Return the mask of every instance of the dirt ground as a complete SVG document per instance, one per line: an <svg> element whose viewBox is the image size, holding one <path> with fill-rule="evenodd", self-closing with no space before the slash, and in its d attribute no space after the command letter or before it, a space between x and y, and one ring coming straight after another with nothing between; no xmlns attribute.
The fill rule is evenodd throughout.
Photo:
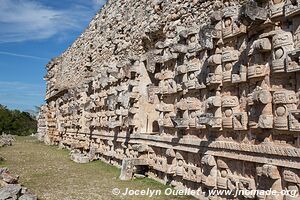
<svg viewBox="0 0 300 200"><path fill-rule="evenodd" d="M0 164L1 167L8 167L11 172L20 175L20 183L38 195L39 199L46 200L95 200L140 199L155 199L159 200L168 199L194 199L186 196L164 196L164 192L167 187L155 181L148 179L138 179L130 181L120 181L118 178L120 170L116 168L99 161L97 161L87 164L79 164L72 162L69 158L69 151L59 149L56 147L47 146L30 137L18 137L13 146L9 147L0 148L0 156L4 157L5 161ZM127 188L131 190L147 190L148 187L152 190L161 190L163 195L156 195L151 198L144 196L130 196L120 195L116 196L111 193L114 188L118 188L123 193Z"/></svg>

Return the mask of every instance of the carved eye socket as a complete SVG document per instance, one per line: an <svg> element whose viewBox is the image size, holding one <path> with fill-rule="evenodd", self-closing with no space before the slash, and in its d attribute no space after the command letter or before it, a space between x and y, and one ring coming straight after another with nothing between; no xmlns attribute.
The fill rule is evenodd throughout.
<svg viewBox="0 0 300 200"><path fill-rule="evenodd" d="M183 165L183 161L181 160L178 161L178 166L182 166Z"/></svg>
<svg viewBox="0 0 300 200"><path fill-rule="evenodd" d="M283 116L284 115L286 111L284 107L280 106L282 107L278 107L276 110L276 114L279 116Z"/></svg>
<svg viewBox="0 0 300 200"><path fill-rule="evenodd" d="M191 74L190 75L190 79L194 79L195 78L195 74L193 73Z"/></svg>
<svg viewBox="0 0 300 200"><path fill-rule="evenodd" d="M230 71L232 68L232 63L226 63L225 65L225 69L226 71Z"/></svg>
<svg viewBox="0 0 300 200"><path fill-rule="evenodd" d="M284 53L284 52L282 48L279 48L275 50L275 58L278 59L282 58Z"/></svg>
<svg viewBox="0 0 300 200"><path fill-rule="evenodd" d="M221 173L222 178L228 177L227 176L228 174L226 170L222 170Z"/></svg>
<svg viewBox="0 0 300 200"><path fill-rule="evenodd" d="M231 109L227 109L225 112L225 116L227 117L231 117L233 112L232 111Z"/></svg>
<svg viewBox="0 0 300 200"><path fill-rule="evenodd" d="M194 112L191 113L191 118L195 118L196 117L196 113Z"/></svg>
<svg viewBox="0 0 300 200"><path fill-rule="evenodd" d="M231 26L232 22L231 18L226 18L225 21L225 27L227 27Z"/></svg>
<svg viewBox="0 0 300 200"><path fill-rule="evenodd" d="M282 0L273 0L274 5L275 4L278 4L284 1Z"/></svg>
<svg viewBox="0 0 300 200"><path fill-rule="evenodd" d="M194 36L193 35L190 39L191 42L195 42L196 41L196 37Z"/></svg>

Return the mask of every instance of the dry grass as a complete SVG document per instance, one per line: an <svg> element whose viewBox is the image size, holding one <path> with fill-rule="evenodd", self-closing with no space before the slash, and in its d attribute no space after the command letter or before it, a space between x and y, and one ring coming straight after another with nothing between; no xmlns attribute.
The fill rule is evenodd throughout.
<svg viewBox="0 0 300 200"><path fill-rule="evenodd" d="M38 195L40 199L51 200L95 200L134 199L148 199L142 196L130 197L126 196L118 197L114 196L111 192L113 188L119 188L124 192L125 188L134 189L158 189L163 190L168 187L149 179L144 179L129 181L122 181L118 180L119 173L119 169L98 161L87 164L77 164L69 160L69 152L65 150L61 150L56 147L50 147L45 145L30 137L18 137L13 146L0 149L0 155L5 158L5 162L1 163L0 166L8 167L13 173L20 175L20 182L26 187ZM151 199L193 199L190 197L184 197L156 196Z"/></svg>

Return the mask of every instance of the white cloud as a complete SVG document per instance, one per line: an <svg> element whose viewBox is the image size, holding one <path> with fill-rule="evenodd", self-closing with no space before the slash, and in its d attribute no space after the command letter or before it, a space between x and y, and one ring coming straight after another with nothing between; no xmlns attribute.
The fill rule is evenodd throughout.
<svg viewBox="0 0 300 200"><path fill-rule="evenodd" d="M34 0L0 0L0 43L11 42L18 42L23 41L45 39L70 31L74 31L83 30L87 23L96 11L92 8L86 5L72 3L69 8L60 10L48 7ZM105 0L91 0L92 6L98 5L98 8L106 2Z"/></svg>

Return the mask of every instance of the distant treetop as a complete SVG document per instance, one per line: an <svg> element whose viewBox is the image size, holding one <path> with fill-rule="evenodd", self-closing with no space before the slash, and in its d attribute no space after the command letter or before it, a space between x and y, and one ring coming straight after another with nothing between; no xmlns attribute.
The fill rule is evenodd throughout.
<svg viewBox="0 0 300 200"><path fill-rule="evenodd" d="M28 135L35 134L37 129L37 122L35 118L30 113L17 110L11 110L9 109L5 106L0 104L0 134L6 133L4 134L21 135L23 136Z"/></svg>

